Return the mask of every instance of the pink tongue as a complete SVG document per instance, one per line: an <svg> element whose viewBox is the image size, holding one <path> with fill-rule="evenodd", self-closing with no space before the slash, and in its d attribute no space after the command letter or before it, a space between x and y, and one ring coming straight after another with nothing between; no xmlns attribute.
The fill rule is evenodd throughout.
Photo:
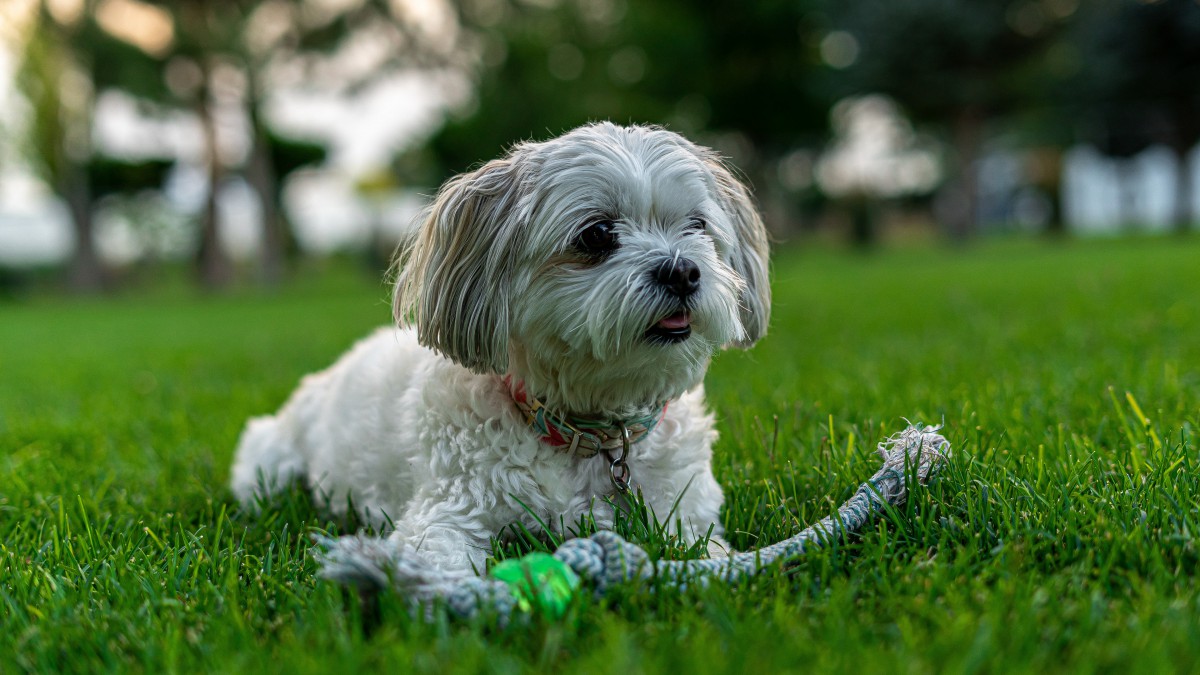
<svg viewBox="0 0 1200 675"><path fill-rule="evenodd" d="M658 322L657 326L670 330L677 330L687 328L690 324L690 318L687 313L679 313L668 317Z"/></svg>

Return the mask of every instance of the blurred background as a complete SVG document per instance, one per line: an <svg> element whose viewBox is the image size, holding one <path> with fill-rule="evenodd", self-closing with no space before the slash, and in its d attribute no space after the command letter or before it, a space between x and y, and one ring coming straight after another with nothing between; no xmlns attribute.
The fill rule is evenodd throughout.
<svg viewBox="0 0 1200 675"><path fill-rule="evenodd" d="M157 282L167 270L181 270L203 288L281 284L309 261L341 256L380 271L424 202L444 179L502 153L513 141L548 138L589 120L662 124L726 154L752 185L777 240L863 248L932 241L959 244L996 236L1088 237L1196 231L1200 201L1200 0L162 0L4 0L0 5L0 296L43 286L91 293Z"/></svg>

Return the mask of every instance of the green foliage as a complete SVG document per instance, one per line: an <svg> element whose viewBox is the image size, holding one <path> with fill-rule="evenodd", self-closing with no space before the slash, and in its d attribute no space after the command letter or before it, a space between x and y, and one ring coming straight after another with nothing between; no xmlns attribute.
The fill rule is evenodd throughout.
<svg viewBox="0 0 1200 675"><path fill-rule="evenodd" d="M283 136L268 129L265 132L270 153L272 165L279 176L286 176L302 167L319 165L325 161L328 153L325 145Z"/></svg>
<svg viewBox="0 0 1200 675"><path fill-rule="evenodd" d="M63 79L75 65L61 38L46 18L40 16L33 23L22 52L15 78L15 83L29 105L31 112L21 148L35 170L51 187L60 185L70 165L64 146L72 128L78 128L87 118L87 111L66 105L62 99ZM80 152L88 151L81 147Z"/></svg>
<svg viewBox="0 0 1200 675"><path fill-rule="evenodd" d="M162 73L168 59L149 54L137 47L107 33L97 22L90 12L80 18L78 25L68 28L70 48L83 63L92 86L97 92L114 89L123 91L134 97L147 101L161 101L171 96Z"/></svg>
<svg viewBox="0 0 1200 675"><path fill-rule="evenodd" d="M717 475L727 493L724 517L733 545L743 549L777 540L825 515L877 468L873 444L911 419L945 423L956 457L937 480L858 537L812 555L784 574L764 576L741 588L695 588L680 594L635 585L573 606L565 623L540 622L501 633L488 625L414 621L397 598L383 598L377 631L363 632L359 599L315 578L309 528L339 531L296 491L259 518L236 509L225 486L232 449L244 419L277 408L302 375L322 367L371 327L388 320L387 289L341 272L269 295L198 297L173 286L101 302L40 298L2 308L0 347L0 671L405 671L419 672L759 672L1188 671L1200 668L1200 592L1196 535L1200 520L1200 341L1200 271L1195 238L1043 246L1002 242L966 251L906 250L867 257L783 249L775 261L776 304L771 334L752 351L724 353L714 363L706 388L722 434L715 453ZM623 527L654 543L656 528L630 521Z"/></svg>
<svg viewBox="0 0 1200 675"><path fill-rule="evenodd" d="M658 123L684 133L738 133L751 144L753 151L772 157L801 141L811 141L825 129L825 106L806 78L819 65L812 39L815 1L740 3L718 0L697 3L683 0L596 3L583 0L567 0L560 3L511 3L499 19L486 21L466 8L463 20L479 33L485 51L474 104L461 118L451 120L430 144L443 177L500 154L515 139L544 139L590 121L607 119L619 123Z"/></svg>
<svg viewBox="0 0 1200 675"><path fill-rule="evenodd" d="M857 63L847 71L846 89L858 93L882 92L902 103L909 113L920 119L943 123L967 107L989 114L1007 112L1037 100L1036 78L1046 75L1045 52L1063 26L1062 16L1055 16L1055 3L1041 0L868 0L852 3L840 3L835 11L835 25L851 33L862 46Z"/></svg>
<svg viewBox="0 0 1200 675"><path fill-rule="evenodd" d="M167 174L174 164L174 161L160 160L131 161L100 155L92 157L87 165L88 179L92 196L97 199L108 195L119 194L130 194L145 190L157 190L162 188Z"/></svg>
<svg viewBox="0 0 1200 675"><path fill-rule="evenodd" d="M24 45L17 74L19 88L31 107L28 123L26 151L35 168L53 189L60 190L66 173L77 168L87 173L93 197L98 198L114 191L125 189L124 182L133 190L157 187L161 184L161 174L170 163L161 161L127 161L116 158L95 156L90 139L94 98L105 89L120 88L135 96L152 100L167 94L160 71L164 66L162 61L107 33L99 27L89 9L72 25L59 24L45 9L40 9L31 23L29 36Z"/></svg>
<svg viewBox="0 0 1200 675"><path fill-rule="evenodd" d="M1154 3L1144 3L1127 0L1107 0L1089 4L1076 30L1076 37L1085 63L1071 89L1087 122L1088 137L1104 151L1118 157L1132 156L1153 143L1164 143L1183 153L1190 151L1200 139L1200 93L1190 84L1200 78L1200 4L1186 0L1164 0Z"/></svg>

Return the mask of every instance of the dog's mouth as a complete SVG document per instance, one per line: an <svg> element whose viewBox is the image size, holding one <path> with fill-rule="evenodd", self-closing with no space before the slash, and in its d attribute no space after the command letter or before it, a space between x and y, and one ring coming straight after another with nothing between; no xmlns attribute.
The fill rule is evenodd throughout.
<svg viewBox="0 0 1200 675"><path fill-rule="evenodd" d="M689 312L681 310L656 322L646 333L646 337L652 341L670 344L681 342L687 339L691 333L691 317Z"/></svg>

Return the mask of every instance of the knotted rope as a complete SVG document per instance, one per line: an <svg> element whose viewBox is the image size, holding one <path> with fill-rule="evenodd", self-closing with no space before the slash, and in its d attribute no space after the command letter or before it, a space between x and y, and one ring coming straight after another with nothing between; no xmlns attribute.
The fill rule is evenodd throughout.
<svg viewBox="0 0 1200 675"><path fill-rule="evenodd" d="M778 562L793 560L848 533L856 532L886 505L897 505L906 498L910 476L923 483L938 469L950 453L950 445L935 426L912 426L878 444L884 466L832 515L786 540L757 550L738 553L727 558L651 561L644 550L608 530L562 543L551 559L539 553L549 563L567 567L570 580L553 574L534 579L526 566L518 583L514 583L512 574L498 575L498 568L488 577L439 571L409 550L388 539L356 535L337 538L317 537L322 577L368 592L391 588L414 603L427 605L439 599L457 617L469 618L486 609L496 614L503 623L516 613L547 600L564 604L577 583L575 574L601 594L611 586L633 580L656 578L677 587L714 581L736 584ZM533 586L537 583L558 587L558 601Z"/></svg>

